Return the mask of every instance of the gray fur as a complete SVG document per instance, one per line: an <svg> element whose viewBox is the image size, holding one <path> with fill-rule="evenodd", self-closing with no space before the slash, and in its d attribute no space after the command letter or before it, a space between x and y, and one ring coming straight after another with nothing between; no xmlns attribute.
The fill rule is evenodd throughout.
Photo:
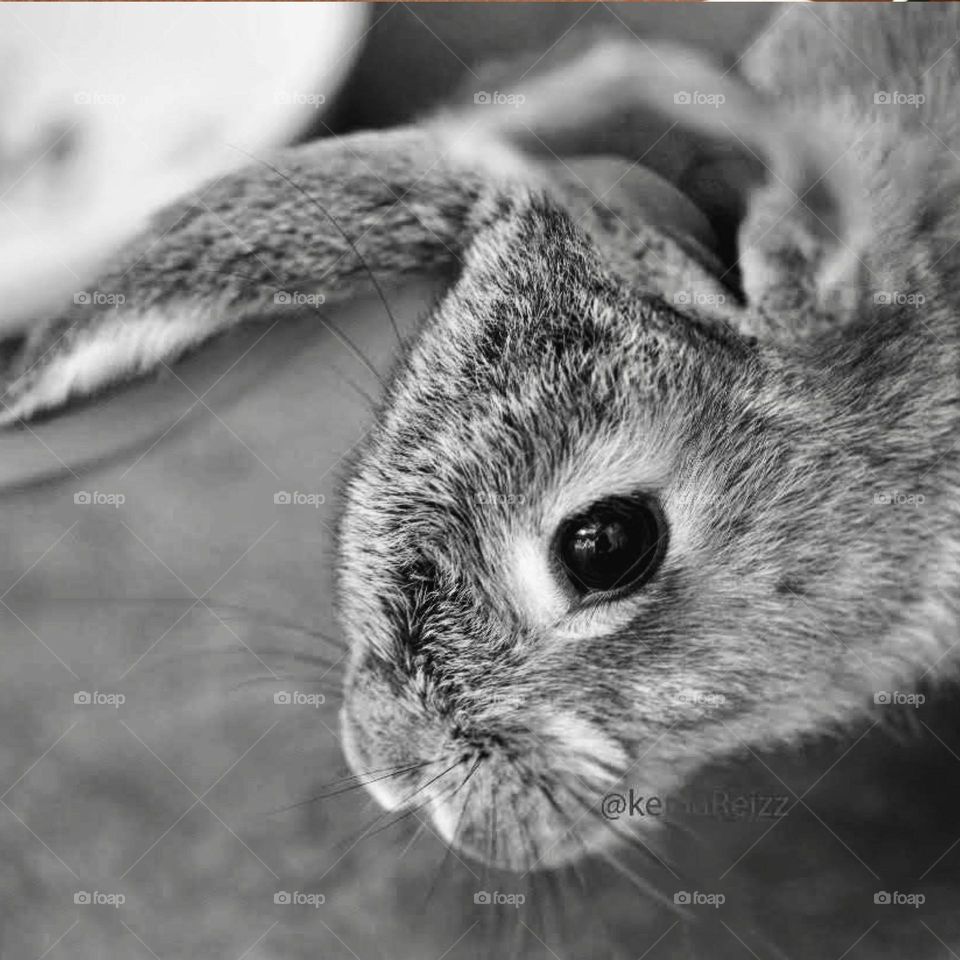
<svg viewBox="0 0 960 960"><path fill-rule="evenodd" d="M130 358L116 368L102 371L95 388L149 372L236 323L285 310L274 301L278 293L321 294L332 304L369 284L369 276L359 257L323 212L349 227L348 233L372 271L383 280L455 266L465 245L491 216L490 204L501 203L501 192L489 176L483 176L483 163L448 165L439 136L428 130L412 128L381 134L359 134L346 141L325 140L286 152L267 161L301 189L264 164L254 163L207 185L193 197L161 213L87 290L123 300L120 305L81 304L31 326L26 346L6 373L5 421L32 415L47 406L37 384L58 359L76 355L82 346L118 325L134 332L148 320L171 325L185 312L197 318L190 337ZM90 392L80 385L72 394Z"/></svg>
<svg viewBox="0 0 960 960"><path fill-rule="evenodd" d="M387 805L424 800L442 834L476 856L517 868L568 860L612 836L589 810L628 774L663 796L699 766L745 748L789 742L863 716L874 690L955 673L958 620L960 390L958 383L955 103L959 47L940 57L958 35L958 14L938 6L806 10L798 5L752 52L743 71L753 87L697 58L689 76L727 92L729 110L675 115L714 141L734 140L762 157L770 172L757 191L738 183L743 304L725 285L707 232L676 236L621 192L603 212L553 163L516 154L508 114L484 114L478 150L445 151L464 129L456 115L413 129L325 142L286 154L282 167L344 225L373 270L385 279L463 264L457 281L398 365L375 429L346 484L339 567L340 608L352 655L343 717L348 756L358 772L430 762L374 789ZM108 372L100 384L141 373L243 318L261 317L275 289L313 289L348 297L365 276L351 249L305 197L263 166L253 166L162 217L96 288L125 291L130 324L196 311L197 334ZM604 495L640 489L659 497L671 530L664 566L640 592L592 611L564 610L550 621L551 590L523 579L540 564L560 513ZM117 314L69 313L39 327L7 386L11 416L33 412L38 377ZM612 93L660 69L644 52L612 53L589 51L571 73L614 62L625 74L603 73ZM876 83L896 88L922 72L929 100L917 113L873 106ZM580 117L603 99L551 102L556 76L530 87L537 116ZM731 295L722 309L699 312L665 303L690 284ZM709 150L685 164L674 183L722 167ZM670 84L647 84L648 110L670 115ZM874 302L886 290L925 296L925 305ZM924 500L915 508L877 503L892 491ZM865 75L845 47L875 64Z"/></svg>
<svg viewBox="0 0 960 960"><path fill-rule="evenodd" d="M861 35L855 11L794 12L758 47L745 72L791 104L772 136L796 145L799 120L813 149L796 159L796 181L775 177L750 200L740 240L757 253L743 282L752 299L720 327L694 322L611 275L595 248L556 206L535 199L478 238L459 284L423 330L390 389L384 415L347 488L340 566L342 614L354 651L343 723L351 759L358 771L442 758L375 791L389 805L428 798L437 827L470 854L519 869L572 859L617 835L594 812L602 794L625 782L645 784L650 795L666 795L706 760L796 740L861 718L870 708L873 692L955 673L958 624L960 386L954 269L948 246L960 233L942 193L952 182L955 159L934 137L920 137L917 117L879 114L873 103L874 80L843 68L855 60L830 40L829 77L806 66L806 47L827 44L821 18L862 55L882 49L881 69L909 58L886 82L926 68L958 37L954 11L869 11L871 30ZM576 489L621 492L632 487L659 495L673 530L666 561L652 581L618 606L616 626L598 632L569 613L548 626L532 621L506 571L512 545L522 536L549 542L552 502ZM853 169L869 192L863 197L843 193L849 180L818 165L835 160L816 137L822 126L825 140L863 134ZM931 69L927 88L956 91L956 49ZM876 289L925 294L926 307L873 303ZM820 288L839 262L850 288L831 298ZM819 182L827 186L812 209L796 203L797 193ZM951 110L940 96L932 97L923 116ZM922 506L884 505L889 495L920 499ZM775 88L780 70L796 94Z"/></svg>

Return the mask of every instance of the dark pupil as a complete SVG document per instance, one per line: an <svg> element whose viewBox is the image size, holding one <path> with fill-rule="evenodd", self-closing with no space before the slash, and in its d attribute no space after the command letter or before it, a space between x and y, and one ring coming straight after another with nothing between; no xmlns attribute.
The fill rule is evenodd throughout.
<svg viewBox="0 0 960 960"><path fill-rule="evenodd" d="M643 503L617 500L598 504L566 523L561 531L559 547L560 559L573 585L581 591L610 591L635 586L652 576L661 552L659 523L653 511Z"/></svg>

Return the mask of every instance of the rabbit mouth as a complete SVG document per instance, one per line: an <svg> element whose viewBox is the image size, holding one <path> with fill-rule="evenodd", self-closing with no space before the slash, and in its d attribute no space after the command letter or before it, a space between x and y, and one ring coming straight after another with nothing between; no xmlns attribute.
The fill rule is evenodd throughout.
<svg viewBox="0 0 960 960"><path fill-rule="evenodd" d="M565 778L516 769L509 771L491 755L465 753L416 764L413 772L367 784L369 791L386 811L412 815L431 824L437 836L460 854L491 867L523 874L560 868L589 856L607 857L614 847L646 845L633 826L611 819L603 819L595 802L593 785L573 784ZM651 816L650 829L660 825ZM607 794L602 800L607 801L616 794Z"/></svg>
<svg viewBox="0 0 960 960"><path fill-rule="evenodd" d="M486 865L521 873L557 868L593 854L604 856L609 848L637 842L636 822L608 817L602 806L627 766L624 751L589 722L573 716L559 717L529 711L524 722L504 730L469 728L447 716L427 712L411 698L388 693L371 677L361 677L349 688L341 717L345 755L356 776L383 809L430 824L434 832L453 849Z"/></svg>

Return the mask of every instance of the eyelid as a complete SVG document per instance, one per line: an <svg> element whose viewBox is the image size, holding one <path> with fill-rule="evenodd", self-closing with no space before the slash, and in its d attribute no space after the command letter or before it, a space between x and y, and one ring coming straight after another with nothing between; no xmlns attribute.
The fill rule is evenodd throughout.
<svg viewBox="0 0 960 960"><path fill-rule="evenodd" d="M625 628L637 614L631 605L637 603L642 595L638 593L624 596L622 602L587 604L565 611L562 616L545 627L549 634L563 639L584 640L603 637L617 630Z"/></svg>
<svg viewBox="0 0 960 960"><path fill-rule="evenodd" d="M576 596L568 608L551 624L551 628L559 628L563 626L564 622L574 618L583 616L591 611L597 611L630 598L633 592L628 589L614 591L590 593Z"/></svg>

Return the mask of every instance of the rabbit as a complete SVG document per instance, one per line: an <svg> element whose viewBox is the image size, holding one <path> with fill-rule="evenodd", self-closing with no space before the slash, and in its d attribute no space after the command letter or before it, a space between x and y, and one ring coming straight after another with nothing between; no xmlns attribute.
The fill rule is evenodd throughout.
<svg viewBox="0 0 960 960"><path fill-rule="evenodd" d="M958 631L960 400L955 286L960 164L951 99L957 88L959 15L949 6L854 7L789 8L733 71L669 45L601 44L514 87L514 100L447 109L407 128L319 141L229 175L159 216L67 312L34 325L7 362L3 422L13 424L165 365L240 322L302 307L305 294L322 292L329 302L413 273L444 272L452 284L405 349L344 485L337 571L340 615L350 651L342 719L344 754L384 810L424 810L443 840L467 855L515 871L550 868L637 838L597 810L602 797L630 780L662 797L709 762L847 726L868 713L878 692L955 674ZM620 112L620 162L590 158L591 130Z"/></svg>

